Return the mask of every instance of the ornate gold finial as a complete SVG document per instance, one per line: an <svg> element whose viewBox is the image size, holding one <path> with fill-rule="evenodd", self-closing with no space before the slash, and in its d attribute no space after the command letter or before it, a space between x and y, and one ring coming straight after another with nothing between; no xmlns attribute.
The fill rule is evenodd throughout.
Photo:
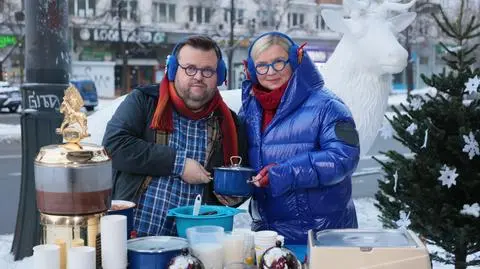
<svg viewBox="0 0 480 269"><path fill-rule="evenodd" d="M60 127L56 129L56 133L62 135L64 140L68 143L73 144L78 144L83 138L91 136L87 131L87 119L86 115L82 112L79 111L84 105L83 99L77 89L72 85L65 90L64 94L63 101L60 107L60 112L64 115L64 119Z"/></svg>

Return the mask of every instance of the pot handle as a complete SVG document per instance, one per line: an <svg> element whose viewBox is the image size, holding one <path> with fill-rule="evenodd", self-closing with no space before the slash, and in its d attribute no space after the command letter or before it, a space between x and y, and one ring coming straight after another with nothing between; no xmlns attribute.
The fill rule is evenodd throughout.
<svg viewBox="0 0 480 269"><path fill-rule="evenodd" d="M235 167L240 166L241 166L242 161L242 157L238 156L231 156L230 159L231 166ZM235 164L234 160L238 160L237 164L236 162Z"/></svg>

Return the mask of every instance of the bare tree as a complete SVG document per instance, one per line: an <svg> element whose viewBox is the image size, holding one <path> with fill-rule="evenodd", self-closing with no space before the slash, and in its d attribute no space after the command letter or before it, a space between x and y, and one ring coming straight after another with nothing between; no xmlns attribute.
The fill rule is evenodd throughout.
<svg viewBox="0 0 480 269"><path fill-rule="evenodd" d="M220 46L227 56L227 61L228 74L227 79L228 85L228 89L234 88L233 73L233 62L235 51L243 44L250 41L251 38L260 31L264 31L279 30L284 20L284 16L288 10L289 0L254 0L254 5L257 7L256 14L248 14L243 11L241 16L238 11L240 3L235 0L230 0L227 7L221 7L221 1L213 1L210 5L215 7L216 18L223 22L225 16L219 16L222 10L227 12L228 20L228 27L216 27L211 35L218 40ZM237 31L240 22L245 25L244 31ZM218 22L218 25L224 25Z"/></svg>
<svg viewBox="0 0 480 269"><path fill-rule="evenodd" d="M440 8L440 5L430 2L430 0L418 0L411 9L411 12L417 12L417 19L404 31L404 41L405 47L409 55L409 60L406 68L407 90L408 95L414 88L414 75L412 55L412 46L421 42L424 42L430 39L437 39L439 30L431 15L433 13L439 12Z"/></svg>
<svg viewBox="0 0 480 269"><path fill-rule="evenodd" d="M72 25L76 27L88 25L92 21L106 29L114 29L118 35L118 45L117 50L122 60L121 86L122 95L127 93L129 87L127 79L129 75L128 68L128 63L129 55L128 44L138 39L138 32L144 28L139 22L139 18L143 15L138 11L138 1L124 0L112 0L111 6L105 8L98 14L96 14L87 18L79 18L76 20L72 21Z"/></svg>
<svg viewBox="0 0 480 269"><path fill-rule="evenodd" d="M11 34L10 42L10 46L6 46L0 49L0 81L4 80L3 73L3 66L4 64L14 52L18 47L22 48L24 40L24 15L22 11L22 6L20 3L16 3L12 1L0 1L0 28L4 33L7 32ZM21 73L21 81L23 81L23 56L22 58L20 67ZM23 50L19 53L23 54Z"/></svg>

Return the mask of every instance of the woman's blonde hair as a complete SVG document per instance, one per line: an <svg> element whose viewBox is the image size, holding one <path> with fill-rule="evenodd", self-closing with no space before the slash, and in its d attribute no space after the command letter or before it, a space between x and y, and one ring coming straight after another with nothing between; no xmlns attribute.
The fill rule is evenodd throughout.
<svg viewBox="0 0 480 269"><path fill-rule="evenodd" d="M288 53L292 44L291 43L288 39L279 35L271 34L269 34L262 37L255 42L252 47L250 56L254 61L258 56L259 54L267 49L271 46L274 45L278 45L280 46Z"/></svg>

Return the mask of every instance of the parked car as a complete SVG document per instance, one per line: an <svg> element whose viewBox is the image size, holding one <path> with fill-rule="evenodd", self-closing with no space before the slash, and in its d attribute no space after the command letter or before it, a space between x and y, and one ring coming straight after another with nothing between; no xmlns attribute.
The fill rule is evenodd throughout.
<svg viewBox="0 0 480 269"><path fill-rule="evenodd" d="M9 112L13 113L16 112L21 104L21 95L20 91L18 87L10 86L12 85L8 82L4 81L0 81L0 110L3 108L8 108Z"/></svg>
<svg viewBox="0 0 480 269"><path fill-rule="evenodd" d="M91 80L73 80L69 82L74 85L77 88L81 95L83 99L84 103L84 107L85 107L87 111L93 111L96 105L97 107L98 103L98 97L96 88L95 83Z"/></svg>

